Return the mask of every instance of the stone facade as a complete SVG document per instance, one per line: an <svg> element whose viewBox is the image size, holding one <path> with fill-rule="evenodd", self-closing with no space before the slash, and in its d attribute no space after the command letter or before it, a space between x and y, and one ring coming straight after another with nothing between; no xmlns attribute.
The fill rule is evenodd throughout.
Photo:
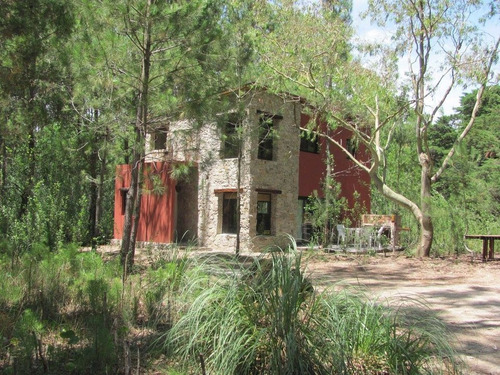
<svg viewBox="0 0 500 375"><path fill-rule="evenodd" d="M293 236L296 226L296 211L298 191L298 171L299 131L297 119L301 112L296 103L287 103L278 97L261 92L246 103L246 115L242 122L242 149L240 165L240 246L242 250L257 250L272 245L281 245L287 234ZM238 158L221 158L223 145L220 126L205 126L200 132L199 187L198 200L199 204L198 239L200 245L216 249L223 248L234 248L236 244L236 234L223 233L222 226L223 199L224 193L237 192L238 186ZM259 126L262 116L274 116L273 151L272 160L262 160L258 158L259 139ZM271 202L271 230L269 234L257 235L257 202L259 193L269 194Z"/></svg>
<svg viewBox="0 0 500 375"><path fill-rule="evenodd" d="M187 172L181 175L174 173L175 185L175 214L166 220L165 231L175 226L175 237L177 241L195 239L198 245L213 249L234 249L237 241L237 222L240 226L240 250L261 250L272 245L282 247L290 242L290 237L302 239L304 198L321 189L321 181L325 172L324 158L328 146L330 155L335 153L336 166L342 171L348 171L340 177L343 193L353 206L353 191L359 191L369 211L369 175L360 175L341 151L332 149L323 142L314 152L301 146L300 129L308 120L302 112L302 103L270 94L264 90L251 92L238 107L244 109L238 113L221 113L220 118L211 123L198 126L187 120L171 123L164 129L161 138L151 134L148 143L151 147L147 151L146 162L163 162L168 164L169 173L178 169ZM353 136L344 129L337 129L333 136L340 142L346 142ZM239 222L237 217L239 197ZM232 143L227 139L240 140Z"/></svg>
<svg viewBox="0 0 500 375"><path fill-rule="evenodd" d="M224 147L223 136L224 124L207 124L197 130L187 121L181 121L169 125L165 149L154 150L150 148L147 153L147 161L165 161L173 163L186 162L191 163L194 170L187 180L180 181L176 190L176 221L178 237L197 237L198 245L215 249L234 248L236 244L236 234L223 232L223 214L224 194L235 194L240 186L240 249L245 250L259 250L271 245L281 246L289 240L288 235L295 237L298 189L300 104L296 102L287 102L279 97L262 91L251 96L245 103L245 114L241 120L241 157L223 158ZM263 117L272 122L272 160L263 160L258 157L260 125ZM270 230L263 234L257 234L257 208L259 196L270 198ZM154 145L154 140L150 137L148 145Z"/></svg>

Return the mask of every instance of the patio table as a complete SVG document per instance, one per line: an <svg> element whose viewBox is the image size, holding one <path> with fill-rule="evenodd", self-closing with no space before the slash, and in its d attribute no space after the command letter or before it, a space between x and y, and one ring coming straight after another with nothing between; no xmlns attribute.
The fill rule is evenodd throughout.
<svg viewBox="0 0 500 375"><path fill-rule="evenodd" d="M482 258L484 262L488 259L493 260L494 258L494 242L496 239L500 239L500 235L484 235L478 234L480 235L465 235L464 238L467 239L482 239L483 241Z"/></svg>

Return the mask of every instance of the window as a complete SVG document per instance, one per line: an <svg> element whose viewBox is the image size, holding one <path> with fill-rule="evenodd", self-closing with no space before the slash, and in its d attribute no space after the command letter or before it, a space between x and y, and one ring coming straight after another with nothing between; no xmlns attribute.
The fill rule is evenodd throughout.
<svg viewBox="0 0 500 375"><path fill-rule="evenodd" d="M273 117L269 115L261 115L259 119L259 135L258 154L258 158L264 160L273 160L273 134L274 126Z"/></svg>
<svg viewBox="0 0 500 375"><path fill-rule="evenodd" d="M319 153L319 141L317 136L313 134L309 134L305 131L301 131L300 138L301 136L300 143L300 151L308 152L313 153Z"/></svg>
<svg viewBox="0 0 500 375"><path fill-rule="evenodd" d="M355 154L357 149L357 145L355 141L351 139L347 139L346 142L346 148L353 157L355 157Z"/></svg>
<svg viewBox="0 0 500 375"><path fill-rule="evenodd" d="M127 194L129 189L127 188L120 188L121 202L121 215L125 215L126 208Z"/></svg>
<svg viewBox="0 0 500 375"><path fill-rule="evenodd" d="M257 234L262 235L271 235L271 194L263 194L259 193L257 200Z"/></svg>
<svg viewBox="0 0 500 375"><path fill-rule="evenodd" d="M165 128L160 128L155 131L152 135L152 142L153 150L162 150L166 148L167 134L167 129Z"/></svg>
<svg viewBox="0 0 500 375"><path fill-rule="evenodd" d="M229 233L233 234L237 233L237 193L224 193L223 196L222 219L222 233Z"/></svg>
<svg viewBox="0 0 500 375"><path fill-rule="evenodd" d="M234 119L227 122L223 129L222 141L223 140L221 156L223 158L234 158L238 157L238 151L239 146L238 131L239 124L237 120Z"/></svg>

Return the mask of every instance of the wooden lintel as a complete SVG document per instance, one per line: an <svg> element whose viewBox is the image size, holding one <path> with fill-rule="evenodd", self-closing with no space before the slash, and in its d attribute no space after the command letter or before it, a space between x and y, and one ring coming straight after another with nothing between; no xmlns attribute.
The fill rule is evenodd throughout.
<svg viewBox="0 0 500 375"><path fill-rule="evenodd" d="M278 120L282 120L283 118L283 116L278 114L272 114L268 112L260 110L257 110L256 113L262 116L269 118Z"/></svg>
<svg viewBox="0 0 500 375"><path fill-rule="evenodd" d="M268 189L256 188L255 191L259 193L277 194L282 194L282 191L280 190L272 189Z"/></svg>
<svg viewBox="0 0 500 375"><path fill-rule="evenodd" d="M223 188L221 189L214 189L214 194L227 193L237 193L237 189L235 188ZM240 187L240 193L244 192L243 191L242 187L241 189Z"/></svg>

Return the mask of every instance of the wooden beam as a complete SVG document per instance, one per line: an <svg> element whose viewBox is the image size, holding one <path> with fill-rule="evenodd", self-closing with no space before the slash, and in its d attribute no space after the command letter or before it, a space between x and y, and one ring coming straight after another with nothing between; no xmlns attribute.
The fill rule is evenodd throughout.
<svg viewBox="0 0 500 375"><path fill-rule="evenodd" d="M268 189L256 188L255 191L259 193L277 194L282 194L282 191L280 190L272 189Z"/></svg>
<svg viewBox="0 0 500 375"><path fill-rule="evenodd" d="M283 118L283 116L278 114L272 114L268 112L260 110L256 110L256 113L265 117L278 120L282 120Z"/></svg>
<svg viewBox="0 0 500 375"><path fill-rule="evenodd" d="M237 189L235 188L223 188L221 189L214 189L214 194L229 193L237 193ZM244 192L243 191L242 187L241 189L240 187L240 193Z"/></svg>

